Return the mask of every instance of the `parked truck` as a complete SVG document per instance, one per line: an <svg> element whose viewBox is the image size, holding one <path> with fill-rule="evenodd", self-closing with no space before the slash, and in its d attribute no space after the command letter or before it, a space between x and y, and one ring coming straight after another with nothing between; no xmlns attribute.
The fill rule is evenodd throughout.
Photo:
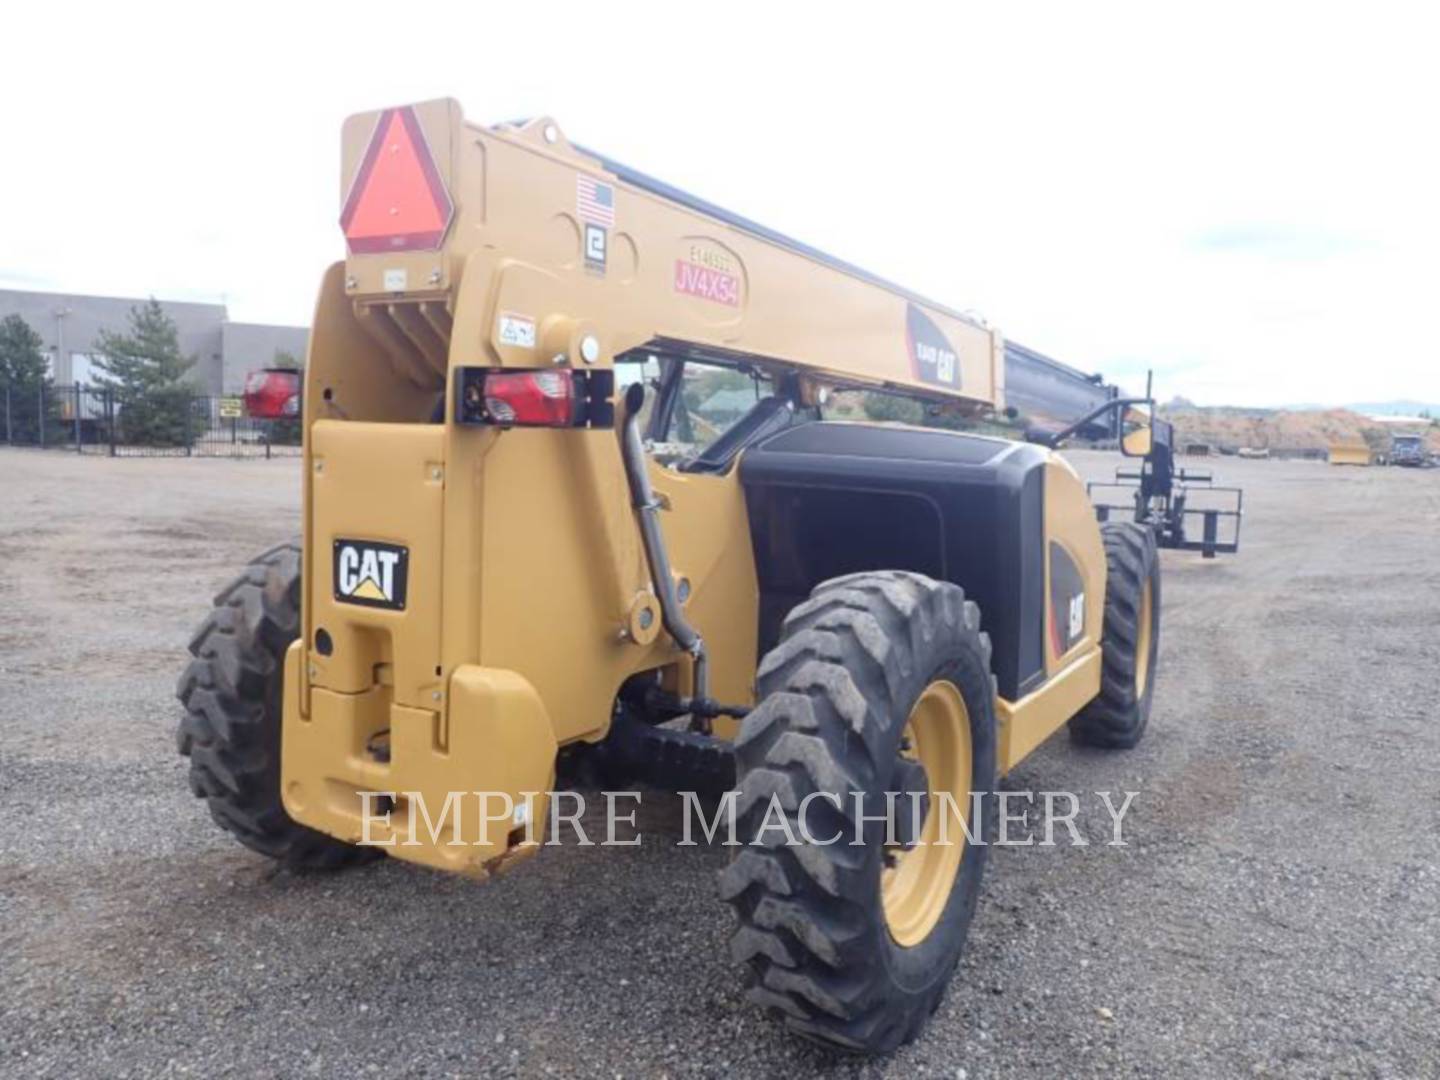
<svg viewBox="0 0 1440 1080"><path fill-rule="evenodd" d="M1421 434L1406 433L1392 435L1389 456L1390 465L1415 468L1429 465L1431 458L1425 437Z"/></svg>

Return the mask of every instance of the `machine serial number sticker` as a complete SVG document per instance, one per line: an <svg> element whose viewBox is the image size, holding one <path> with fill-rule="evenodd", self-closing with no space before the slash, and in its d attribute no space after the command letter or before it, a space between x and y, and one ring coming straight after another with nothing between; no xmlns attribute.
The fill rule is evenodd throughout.
<svg viewBox="0 0 1440 1080"><path fill-rule="evenodd" d="M735 275L683 260L676 260L674 285L675 291L733 307L738 307L740 300L739 280Z"/></svg>
<svg viewBox="0 0 1440 1080"><path fill-rule="evenodd" d="M333 568L334 598L340 602L396 610L405 609L408 577L408 549L402 546L373 541L344 539L337 539L334 545Z"/></svg>
<svg viewBox="0 0 1440 1080"><path fill-rule="evenodd" d="M534 348L536 344L536 325L534 320L530 317L513 313L501 312L498 321L498 341L502 345L526 348Z"/></svg>

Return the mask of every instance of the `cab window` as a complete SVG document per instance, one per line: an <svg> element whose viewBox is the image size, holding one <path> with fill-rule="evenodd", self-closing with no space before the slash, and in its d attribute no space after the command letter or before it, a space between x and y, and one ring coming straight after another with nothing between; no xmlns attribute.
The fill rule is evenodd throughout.
<svg viewBox="0 0 1440 1080"><path fill-rule="evenodd" d="M773 393L772 379L763 374L717 364L643 354L632 359L617 359L616 367L618 391L642 379L650 389L641 416L641 430L646 434L647 449L663 464L678 465L694 460L751 410L760 399Z"/></svg>

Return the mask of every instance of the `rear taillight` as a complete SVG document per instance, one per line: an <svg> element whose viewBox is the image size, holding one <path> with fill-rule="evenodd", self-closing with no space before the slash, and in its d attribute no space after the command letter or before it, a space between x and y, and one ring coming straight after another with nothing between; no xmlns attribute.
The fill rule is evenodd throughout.
<svg viewBox="0 0 1440 1080"><path fill-rule="evenodd" d="M537 371L493 373L484 382L484 408L493 423L532 426L568 427L573 425L575 399L572 373L568 370L543 370Z"/></svg>
<svg viewBox="0 0 1440 1080"><path fill-rule="evenodd" d="M247 376L244 391L245 408L250 417L265 419L294 418L300 413L301 374L295 370L274 368L257 370Z"/></svg>
<svg viewBox="0 0 1440 1080"><path fill-rule="evenodd" d="M613 425L613 407L609 400L613 387L613 373L607 370L577 371L567 368L531 370L494 370L467 368L459 371L457 422L464 424L568 428Z"/></svg>

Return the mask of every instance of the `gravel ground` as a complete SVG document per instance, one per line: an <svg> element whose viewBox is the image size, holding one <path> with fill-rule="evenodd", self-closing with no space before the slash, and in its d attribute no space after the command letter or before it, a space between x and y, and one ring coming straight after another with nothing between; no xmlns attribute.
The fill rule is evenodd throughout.
<svg viewBox="0 0 1440 1080"><path fill-rule="evenodd" d="M0 1072L7 1076L290 1075L894 1075L898 1076L1273 1075L1440 1076L1440 471L1343 470L1307 463L1221 461L1219 472L1248 489L1243 553L1213 561L1166 552L1164 629L1152 727L1140 749L1111 755L1052 740L1007 780L1012 789L1088 791L1078 823L1094 846L995 849L963 967L924 1037L886 1060L840 1058L791 1039L745 1002L725 949L732 916L713 896L723 851L673 847L680 816L673 798L646 796L641 848L556 848L483 886L391 862L331 877L281 874L222 835L188 792L173 742L173 688L189 633L211 594L250 555L295 530L299 473L295 461L82 460L60 454L0 450L0 784L13 801L0 841ZM1123 849L1106 846L1110 819L1093 792L1136 789ZM1116 459L1076 453L1082 471L1107 476Z"/></svg>

